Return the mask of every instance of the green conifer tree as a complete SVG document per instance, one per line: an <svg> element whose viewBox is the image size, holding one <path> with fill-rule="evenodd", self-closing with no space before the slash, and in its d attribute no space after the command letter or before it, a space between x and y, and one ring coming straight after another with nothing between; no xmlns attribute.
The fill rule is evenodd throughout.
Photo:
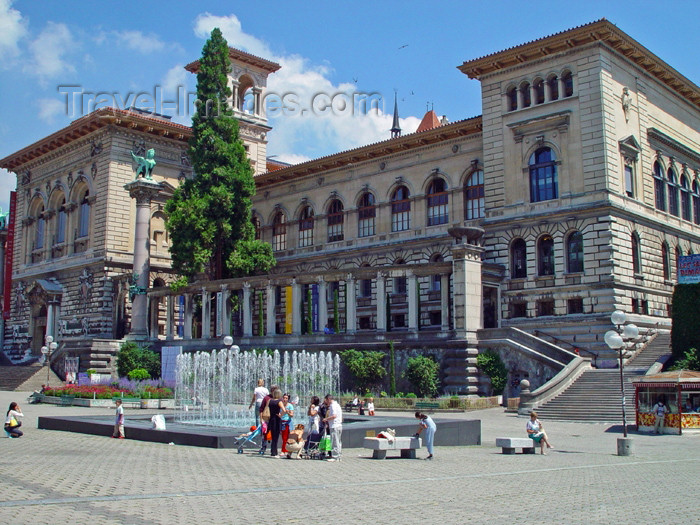
<svg viewBox="0 0 700 525"><path fill-rule="evenodd" d="M227 73L230 69L228 46L219 29L215 28L204 46L197 76L197 102L192 124L193 135L190 141L189 154L195 176L184 182L164 207L168 217L166 223L172 244L171 249L173 269L191 281L197 274L205 273L209 279L222 279L266 272L276 263L269 244L254 240L254 229L251 219L251 199L255 192L253 172L240 137L238 122L234 117L229 102L231 92L227 82Z"/></svg>

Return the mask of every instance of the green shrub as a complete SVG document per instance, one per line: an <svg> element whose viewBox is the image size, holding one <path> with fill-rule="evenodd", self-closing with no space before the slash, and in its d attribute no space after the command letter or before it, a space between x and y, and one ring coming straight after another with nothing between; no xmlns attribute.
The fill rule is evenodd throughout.
<svg viewBox="0 0 700 525"><path fill-rule="evenodd" d="M151 378L160 378L161 370L160 355L148 348L137 345L134 341L128 341L123 343L117 355L117 370L119 377L123 377L128 376L129 372L136 369L145 369Z"/></svg>
<svg viewBox="0 0 700 525"><path fill-rule="evenodd" d="M416 399L417 397L418 396L414 393L409 393L405 395L406 400L407 399Z"/></svg>
<svg viewBox="0 0 700 525"><path fill-rule="evenodd" d="M412 385L417 394L421 397L433 397L437 394L439 383L438 374L439 368L439 364L429 357L421 356L409 358L407 367L402 376L407 379Z"/></svg>
<svg viewBox="0 0 700 525"><path fill-rule="evenodd" d="M700 304L700 283L694 284L679 284L675 286L672 301L672 327L671 340L673 357L677 359L683 359L686 352L692 348L700 348L700 316L697 315L697 305Z"/></svg>
<svg viewBox="0 0 700 525"><path fill-rule="evenodd" d="M689 370L700 371L700 356L696 348L692 348L685 352L683 357L674 363L670 370Z"/></svg>
<svg viewBox="0 0 700 525"><path fill-rule="evenodd" d="M507 370L500 357L495 351L487 350L477 356L477 365L480 370L490 378L494 395L498 395L502 394L506 385L507 377Z"/></svg>
<svg viewBox="0 0 700 525"><path fill-rule="evenodd" d="M150 374L146 369L140 368L136 368L138 369L131 370L127 375L130 380L145 380L150 379Z"/></svg>
<svg viewBox="0 0 700 525"><path fill-rule="evenodd" d="M358 388L365 394L373 387L380 384L386 375L386 370L382 365L382 361L387 356L382 352L364 351L360 351L353 349L349 349L344 351L339 352L341 359L355 379Z"/></svg>

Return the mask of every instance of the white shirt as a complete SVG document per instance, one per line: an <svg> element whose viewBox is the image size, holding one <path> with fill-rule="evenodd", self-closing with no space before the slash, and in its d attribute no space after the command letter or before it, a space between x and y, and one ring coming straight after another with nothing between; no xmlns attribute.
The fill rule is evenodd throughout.
<svg viewBox="0 0 700 525"><path fill-rule="evenodd" d="M17 420L18 417L24 417L22 413L14 410L10 410L6 417L5 424L5 425L9 425L11 421L10 421L13 417Z"/></svg>
<svg viewBox="0 0 700 525"><path fill-rule="evenodd" d="M374 403L372 402L368 402L367 405L367 410L369 411L373 411L375 410Z"/></svg>
<svg viewBox="0 0 700 525"><path fill-rule="evenodd" d="M255 400L256 404L261 404L264 397L270 394L267 388L263 386L259 386L254 389Z"/></svg>
<svg viewBox="0 0 700 525"><path fill-rule="evenodd" d="M329 407L329 411L327 417L335 416L335 418L328 420L331 428L338 426L342 426L343 416L342 409L337 401L333 400Z"/></svg>

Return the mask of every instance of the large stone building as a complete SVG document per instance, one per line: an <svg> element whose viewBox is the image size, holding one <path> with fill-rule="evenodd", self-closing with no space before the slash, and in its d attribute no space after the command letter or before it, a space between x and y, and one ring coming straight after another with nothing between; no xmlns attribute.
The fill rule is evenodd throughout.
<svg viewBox="0 0 700 525"><path fill-rule="evenodd" d="M234 333L240 346L338 349L348 347L384 348L394 340L404 357L419 352L435 356L442 364L442 381L446 391L473 392L481 390L473 360L480 347L499 350L514 381L527 375L536 386L556 375L578 350L584 355L598 354L601 366L611 357L602 341L612 310L622 309L639 325L667 330L677 257L700 249L700 89L610 22L602 20L461 64L460 71L481 83L483 114L477 117L446 124L429 111L417 132L389 140L292 166L261 169L268 128L258 101L252 115L241 110L245 94L275 70L275 64L233 50L232 83L241 120L258 126L255 144L249 150L256 167L255 225L258 236L272 245L279 263L270 275L190 286L175 296L166 288L151 289L151 336L189 348L208 348L219 335ZM183 167L177 162L185 143L155 130L177 126L161 120L147 131L138 126L109 124L115 134L122 137L120 149L110 148L104 135L102 156L91 162L89 154L99 133L86 136L73 164L50 165L51 158L67 158L71 146L53 145L50 137L0 162L18 174L20 233L17 237L12 318L5 330L5 348L20 347L40 332L41 309L32 297L43 294L61 302L58 323L88 318L88 334L116 338L120 307L115 278L127 270L111 270L120 256L128 268L130 222L128 197L121 187L130 178L128 153L137 136L165 155L154 173L174 185ZM43 247L35 259L38 218L56 221L61 205L50 190L72 170L74 186L80 162L86 187L101 180L92 214L99 262L90 268L85 257L62 253L56 258ZM72 229L80 227L81 192L68 188ZM116 253L108 250L111 228L124 230ZM101 308L78 315L87 293ZM131 114L134 122L159 120ZM47 147L66 152L51 156ZM50 291L60 286L64 299Z"/></svg>

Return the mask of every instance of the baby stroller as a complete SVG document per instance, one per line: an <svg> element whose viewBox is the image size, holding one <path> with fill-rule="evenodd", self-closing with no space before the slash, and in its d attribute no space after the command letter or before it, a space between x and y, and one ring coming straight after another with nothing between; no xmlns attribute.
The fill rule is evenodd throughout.
<svg viewBox="0 0 700 525"><path fill-rule="evenodd" d="M260 437L262 432L262 425L259 425L253 430L238 437L235 445L236 445L238 454L243 454L244 449L260 449L261 445L261 441Z"/></svg>
<svg viewBox="0 0 700 525"><path fill-rule="evenodd" d="M307 438L301 457L305 459L318 459L323 460L330 456L330 448L326 447L324 437L328 437L325 426L321 428L320 432L312 432ZM324 449L328 448L328 450Z"/></svg>

